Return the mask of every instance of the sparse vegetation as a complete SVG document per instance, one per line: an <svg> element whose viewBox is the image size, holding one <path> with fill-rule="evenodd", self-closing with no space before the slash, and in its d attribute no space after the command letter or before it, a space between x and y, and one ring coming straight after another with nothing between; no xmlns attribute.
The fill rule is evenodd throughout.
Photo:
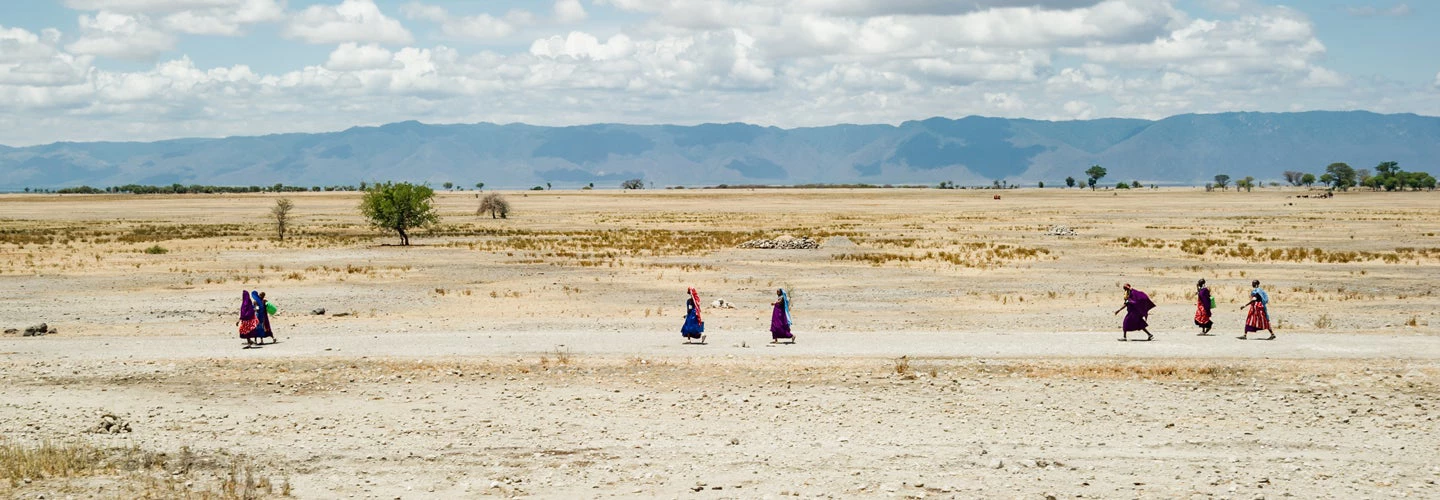
<svg viewBox="0 0 1440 500"><path fill-rule="evenodd" d="M293 202L287 198L278 198L271 210L271 217L275 224L278 239L283 242L290 224L290 213L294 207Z"/></svg>
<svg viewBox="0 0 1440 500"><path fill-rule="evenodd" d="M622 189L631 190L635 190L644 189L645 185L643 179L629 179L622 182L621 187Z"/></svg>

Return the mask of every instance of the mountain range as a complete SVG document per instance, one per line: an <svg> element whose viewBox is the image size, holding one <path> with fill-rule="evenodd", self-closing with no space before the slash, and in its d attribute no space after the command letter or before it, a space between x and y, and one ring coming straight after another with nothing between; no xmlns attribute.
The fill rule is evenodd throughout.
<svg viewBox="0 0 1440 500"><path fill-rule="evenodd" d="M1414 115L1319 111L1315 112L1188 114L1158 120L1120 119L1057 121L979 117L934 118L891 125L839 125L788 129L737 123L687 126L602 124L560 127L489 123L434 125L411 121L335 132L141 142L67 142L25 147L0 147L0 190L139 184L274 185L346 185L389 180L504 188L528 188L535 185L617 187L626 179L640 178L656 186L839 183L989 185L994 182L1061 184L1067 175L1083 181L1086 168L1099 163L1110 171L1103 183L1119 180L1170 185L1201 185L1218 174L1278 181L1286 169L1320 173L1332 162L1346 162L1358 169L1393 160L1406 170L1432 171L1440 152L1440 118Z"/></svg>

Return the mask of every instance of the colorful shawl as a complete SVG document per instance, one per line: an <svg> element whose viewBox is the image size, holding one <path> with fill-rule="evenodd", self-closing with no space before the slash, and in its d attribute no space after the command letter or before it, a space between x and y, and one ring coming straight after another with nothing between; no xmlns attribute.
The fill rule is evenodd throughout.
<svg viewBox="0 0 1440 500"><path fill-rule="evenodd" d="M688 290L694 305L694 311L697 322L704 324L703 323L703 319L701 315L700 300L698 297L698 293L695 288L691 287Z"/></svg>
<svg viewBox="0 0 1440 500"><path fill-rule="evenodd" d="M1268 306L1268 294L1262 289L1256 286L1252 293L1257 297L1258 297L1262 305Z"/></svg>

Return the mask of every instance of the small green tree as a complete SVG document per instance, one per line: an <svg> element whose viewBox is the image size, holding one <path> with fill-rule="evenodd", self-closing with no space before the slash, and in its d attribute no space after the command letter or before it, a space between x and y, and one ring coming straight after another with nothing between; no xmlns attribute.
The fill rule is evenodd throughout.
<svg viewBox="0 0 1440 500"><path fill-rule="evenodd" d="M1065 179L1065 183L1067 187L1068 188L1074 188L1076 184L1074 177L1068 177Z"/></svg>
<svg viewBox="0 0 1440 500"><path fill-rule="evenodd" d="M1123 181L1121 181L1116 184L1115 188L1118 189L1123 189L1127 190L1131 188L1130 184Z"/></svg>
<svg viewBox="0 0 1440 500"><path fill-rule="evenodd" d="M1223 190L1227 190L1227 187L1231 178L1229 175L1223 174L1219 174L1214 177L1215 185Z"/></svg>
<svg viewBox="0 0 1440 500"><path fill-rule="evenodd" d="M1099 165L1094 165L1085 171L1085 172L1089 179L1088 184L1094 190L1096 183L1107 175L1107 170L1103 167Z"/></svg>
<svg viewBox="0 0 1440 500"><path fill-rule="evenodd" d="M1038 188L1044 189L1045 185L1043 181L1039 181L1041 182L1038 182Z"/></svg>
<svg viewBox="0 0 1440 500"><path fill-rule="evenodd" d="M433 206L434 192L429 186L386 182L373 185L365 194L359 207L363 216L376 228L395 231L399 235L402 245L409 245L409 231L414 228L432 225L439 222L438 210Z"/></svg>
<svg viewBox="0 0 1440 500"><path fill-rule="evenodd" d="M447 190L451 190L454 186L455 185L451 182L445 182L441 185Z"/></svg>
<svg viewBox="0 0 1440 500"><path fill-rule="evenodd" d="M1316 182L1316 178L1313 174L1309 173L1304 173L1300 181L1301 185L1308 187L1312 186Z"/></svg>
<svg viewBox="0 0 1440 500"><path fill-rule="evenodd" d="M1142 185L1139 180L1133 180L1130 187L1134 189L1139 189L1143 187L1143 183Z"/></svg>
<svg viewBox="0 0 1440 500"><path fill-rule="evenodd" d="M546 182L545 184L546 190L548 190L552 189L552 186L550 182Z"/></svg>
<svg viewBox="0 0 1440 500"><path fill-rule="evenodd" d="M287 198L278 198L271 211L271 215L276 227L278 239L282 242L285 240L285 236L290 224L290 213L294 207L293 202Z"/></svg>
<svg viewBox="0 0 1440 500"><path fill-rule="evenodd" d="M485 183L481 182L478 182L475 186L477 190L483 190Z"/></svg>

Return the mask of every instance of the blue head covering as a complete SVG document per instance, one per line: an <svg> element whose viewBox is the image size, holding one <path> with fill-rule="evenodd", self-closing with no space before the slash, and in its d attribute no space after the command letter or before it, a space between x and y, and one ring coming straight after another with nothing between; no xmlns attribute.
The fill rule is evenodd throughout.
<svg viewBox="0 0 1440 500"><path fill-rule="evenodd" d="M786 320L787 325L793 325L790 313L790 302L787 293L782 289L779 290L783 309L785 314Z"/></svg>

